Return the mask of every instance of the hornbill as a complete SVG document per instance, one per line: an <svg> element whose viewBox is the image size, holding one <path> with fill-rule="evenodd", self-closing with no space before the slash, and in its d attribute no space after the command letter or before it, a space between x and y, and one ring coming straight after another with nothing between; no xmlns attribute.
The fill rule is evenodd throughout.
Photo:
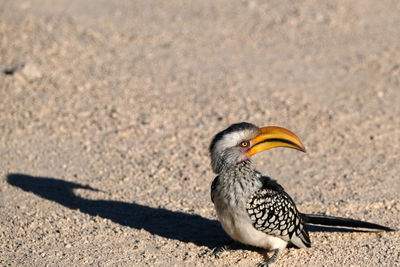
<svg viewBox="0 0 400 267"><path fill-rule="evenodd" d="M259 152L276 147L289 147L305 152L305 148L298 137L290 131L284 128L271 126L260 128L250 123L243 122L232 125L215 135L209 147L213 172L217 174L211 185L211 198L214 204L218 218L225 232L234 240L245 244L263 248L274 253L267 261L260 263L261 266L266 266L276 261L279 251L284 250L289 243L299 248L310 247L311 243L306 225L311 224L351 228L366 231L393 231L393 229L373 223L344 218L320 215L305 214L298 211L293 200L276 181L256 170L254 165L249 158Z"/></svg>

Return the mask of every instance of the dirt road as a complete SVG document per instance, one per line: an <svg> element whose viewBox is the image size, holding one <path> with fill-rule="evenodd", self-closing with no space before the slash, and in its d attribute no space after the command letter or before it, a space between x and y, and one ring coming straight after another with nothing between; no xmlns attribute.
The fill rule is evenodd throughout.
<svg viewBox="0 0 400 267"><path fill-rule="evenodd" d="M263 258L259 250L241 246L218 259L209 256L212 249L226 243L227 237L217 222L210 196L210 184L214 176L209 165L208 146L213 135L233 122L248 121L260 126L277 125L290 129L300 137L307 149L308 154L282 149L271 150L255 157L259 169L279 181L293 198L301 211L343 216L366 220L396 228L400 223L400 1L331 1L327 4L313 1L128 1L86 0L78 1L0 0L0 266L253 266ZM311 231L311 249L289 249L280 254L277 266L400 266L400 233L352 233Z"/></svg>

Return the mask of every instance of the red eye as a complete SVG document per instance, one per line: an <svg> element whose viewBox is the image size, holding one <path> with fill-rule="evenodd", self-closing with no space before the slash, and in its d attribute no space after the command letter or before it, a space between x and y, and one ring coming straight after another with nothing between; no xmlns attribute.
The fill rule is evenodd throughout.
<svg viewBox="0 0 400 267"><path fill-rule="evenodd" d="M247 141L242 141L240 144L241 147L248 147L250 143Z"/></svg>

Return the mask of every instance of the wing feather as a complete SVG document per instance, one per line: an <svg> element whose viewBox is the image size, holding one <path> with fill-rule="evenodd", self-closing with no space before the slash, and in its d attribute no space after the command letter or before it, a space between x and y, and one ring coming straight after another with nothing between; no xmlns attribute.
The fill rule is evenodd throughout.
<svg viewBox="0 0 400 267"><path fill-rule="evenodd" d="M268 186L268 183L264 183L264 187L251 196L247 204L247 211L254 227L258 230L270 235L277 236L284 240L289 241L298 247L310 247L310 239L300 214L297 210L295 204L288 194L284 191L282 187Z"/></svg>

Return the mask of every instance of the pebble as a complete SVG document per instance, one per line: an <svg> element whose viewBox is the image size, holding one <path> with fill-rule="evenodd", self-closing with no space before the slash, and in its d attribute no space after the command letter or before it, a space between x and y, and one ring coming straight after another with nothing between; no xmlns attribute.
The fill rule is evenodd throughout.
<svg viewBox="0 0 400 267"><path fill-rule="evenodd" d="M33 81L41 78L42 76L42 72L38 66L36 64L32 63L28 63L24 65L25 66L21 69L21 73L28 82L32 82Z"/></svg>

